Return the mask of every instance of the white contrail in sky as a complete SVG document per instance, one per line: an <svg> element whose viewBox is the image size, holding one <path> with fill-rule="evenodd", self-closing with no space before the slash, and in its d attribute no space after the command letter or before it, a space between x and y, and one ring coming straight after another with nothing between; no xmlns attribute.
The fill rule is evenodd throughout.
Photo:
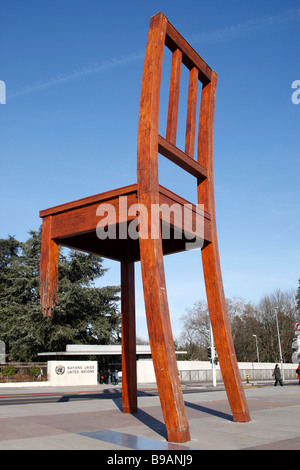
<svg viewBox="0 0 300 470"><path fill-rule="evenodd" d="M192 44L211 43L233 40L251 35L264 34L278 29L290 25L292 21L299 21L300 17L300 7L294 9L290 9L278 15L270 16L247 21L242 23L198 34L191 35L188 39ZM74 70L34 84L20 88L10 93L7 90L6 97L8 100L40 90L48 88L65 82L108 70L114 67L119 67L144 58L144 52L137 52L124 56L104 61L100 63L95 63L84 68Z"/></svg>
<svg viewBox="0 0 300 470"><path fill-rule="evenodd" d="M50 79L32 84L7 94L7 98L10 99L14 98L31 93L36 91L54 86L68 81L86 76L97 73L105 71L114 67L118 67L135 61L140 59L144 57L144 52L139 53L133 53L119 58L115 58L98 63L93 64L83 68L74 70L68 73L58 75Z"/></svg>
<svg viewBox="0 0 300 470"><path fill-rule="evenodd" d="M264 34L289 26L294 21L299 23L300 17L300 8L293 9L290 9L278 15L270 16L247 21L230 26L198 34L194 34L189 37L189 41L195 44L220 42L232 40L253 35Z"/></svg>

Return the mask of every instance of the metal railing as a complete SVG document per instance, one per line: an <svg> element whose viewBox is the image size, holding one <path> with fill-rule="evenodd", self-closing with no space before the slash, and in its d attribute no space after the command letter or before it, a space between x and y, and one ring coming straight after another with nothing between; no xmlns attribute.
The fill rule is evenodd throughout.
<svg viewBox="0 0 300 470"><path fill-rule="evenodd" d="M212 370L206 369L208 370L179 370L179 375L181 383L199 383L212 382ZM242 381L246 381L248 376L250 381L265 380L273 380L274 378L272 375L274 369L254 369L250 368L240 370L240 373ZM289 368L284 369L285 380L296 379L295 370ZM216 369L216 377L217 383L223 383L222 375L220 369ZM295 367L296 370L296 364Z"/></svg>

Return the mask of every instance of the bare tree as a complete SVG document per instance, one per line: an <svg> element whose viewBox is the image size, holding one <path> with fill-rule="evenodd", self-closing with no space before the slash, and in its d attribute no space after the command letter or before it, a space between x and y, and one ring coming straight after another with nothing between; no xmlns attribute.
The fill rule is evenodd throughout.
<svg viewBox="0 0 300 470"><path fill-rule="evenodd" d="M297 311L296 290L282 291L278 289L272 294L266 295L255 305L240 298L226 299L228 313L236 354L238 361L253 362L257 361L256 339L258 345L260 362L276 362L280 360L276 319L277 314L283 359L290 363L292 351L291 346L294 335L294 323L298 318ZM202 300L193 305L181 319L183 323L183 330L179 342L188 352L187 359L207 360L207 348L210 344L209 337L209 327L210 323L208 309L206 302Z"/></svg>

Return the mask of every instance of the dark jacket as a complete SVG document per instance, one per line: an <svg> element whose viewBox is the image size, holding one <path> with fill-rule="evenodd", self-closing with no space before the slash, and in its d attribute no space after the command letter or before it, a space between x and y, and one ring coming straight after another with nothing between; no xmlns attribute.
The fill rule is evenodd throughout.
<svg viewBox="0 0 300 470"><path fill-rule="evenodd" d="M275 367L272 375L275 376L276 381L277 380L281 380L281 373L279 367Z"/></svg>

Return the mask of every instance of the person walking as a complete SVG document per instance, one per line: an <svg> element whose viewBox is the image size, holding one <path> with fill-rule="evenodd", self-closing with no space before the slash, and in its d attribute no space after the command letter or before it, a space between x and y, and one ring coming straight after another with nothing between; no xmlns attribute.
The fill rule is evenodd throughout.
<svg viewBox="0 0 300 470"><path fill-rule="evenodd" d="M118 370L115 370L115 385L118 385L119 381L119 375Z"/></svg>
<svg viewBox="0 0 300 470"><path fill-rule="evenodd" d="M281 375L281 374L278 364L276 364L272 375L275 379L274 387L275 386L277 386L278 381L282 387L283 385Z"/></svg>

